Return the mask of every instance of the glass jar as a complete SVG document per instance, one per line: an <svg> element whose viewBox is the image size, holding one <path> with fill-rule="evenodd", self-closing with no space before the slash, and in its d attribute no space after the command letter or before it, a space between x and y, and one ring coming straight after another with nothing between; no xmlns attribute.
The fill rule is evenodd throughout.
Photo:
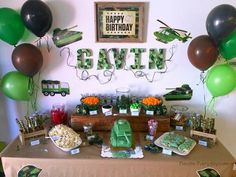
<svg viewBox="0 0 236 177"><path fill-rule="evenodd" d="M172 105L170 109L170 112L171 116L175 117L172 119L179 121L182 117L184 113L188 110L188 107L187 106L179 105Z"/></svg>
<svg viewBox="0 0 236 177"><path fill-rule="evenodd" d="M52 125L63 124L67 124L67 112L65 110L65 105L63 104L55 104L52 106L51 113L51 121Z"/></svg>
<svg viewBox="0 0 236 177"><path fill-rule="evenodd" d="M116 103L117 108L119 111L119 113L123 113L126 114L130 106L130 91L129 89L124 87L125 88L120 88L116 89L116 94L117 98Z"/></svg>
<svg viewBox="0 0 236 177"><path fill-rule="evenodd" d="M129 88L123 87L119 88L117 88L116 91L116 95L118 100L121 100L123 96L124 97L129 97L130 96L130 92Z"/></svg>

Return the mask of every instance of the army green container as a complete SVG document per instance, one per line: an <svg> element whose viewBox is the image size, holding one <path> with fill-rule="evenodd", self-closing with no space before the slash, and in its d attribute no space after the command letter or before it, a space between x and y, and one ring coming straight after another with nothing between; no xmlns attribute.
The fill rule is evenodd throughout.
<svg viewBox="0 0 236 177"><path fill-rule="evenodd" d="M120 119L116 121L115 120L113 127L111 131L110 142L113 147L125 147L130 148L132 145L132 132L131 127L129 123L126 119Z"/></svg>

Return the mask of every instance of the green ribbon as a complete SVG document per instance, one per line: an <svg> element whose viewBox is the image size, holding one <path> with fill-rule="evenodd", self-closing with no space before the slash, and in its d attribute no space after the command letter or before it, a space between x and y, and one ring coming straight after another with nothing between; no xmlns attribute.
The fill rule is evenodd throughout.
<svg viewBox="0 0 236 177"><path fill-rule="evenodd" d="M215 109L216 99L216 97L212 97L212 98L208 104L207 106L207 110L209 110L209 111L212 115L213 116L217 116L217 113Z"/></svg>

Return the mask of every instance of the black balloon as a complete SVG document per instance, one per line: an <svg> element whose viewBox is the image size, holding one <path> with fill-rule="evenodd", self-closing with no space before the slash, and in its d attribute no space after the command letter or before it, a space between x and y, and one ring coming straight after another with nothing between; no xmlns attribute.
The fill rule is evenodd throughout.
<svg viewBox="0 0 236 177"><path fill-rule="evenodd" d="M49 7L43 2L39 0L27 0L23 5L21 9L21 16L26 27L33 33L37 36L40 37L42 37L47 33L50 28L52 24L52 14Z"/></svg>
<svg viewBox="0 0 236 177"><path fill-rule="evenodd" d="M206 28L209 36L214 40L216 44L219 44L219 42L230 34L236 27L236 11L235 7L232 6L227 4L224 4L217 6L208 14L206 22Z"/></svg>

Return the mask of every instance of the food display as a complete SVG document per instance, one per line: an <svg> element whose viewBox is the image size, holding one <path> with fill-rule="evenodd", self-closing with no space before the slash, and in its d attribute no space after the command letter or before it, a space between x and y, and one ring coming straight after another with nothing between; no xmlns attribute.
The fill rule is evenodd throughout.
<svg viewBox="0 0 236 177"><path fill-rule="evenodd" d="M82 142L82 141L79 134L77 134L74 130L67 126L62 124L60 124L55 126L48 132L49 136L55 145L59 148L64 151L69 151L79 146Z"/></svg>
<svg viewBox="0 0 236 177"><path fill-rule="evenodd" d="M55 104L54 106L53 104L51 111L50 110L51 121L52 125L62 124L66 124L67 122L67 112L65 110L65 105L61 104Z"/></svg>
<svg viewBox="0 0 236 177"><path fill-rule="evenodd" d="M157 146L164 148L170 149L171 150L177 154L181 155L185 155L189 154L192 149L193 149L196 144L196 143L193 139L177 134L173 132L169 132L165 133L154 142Z"/></svg>
<svg viewBox="0 0 236 177"><path fill-rule="evenodd" d="M213 118L209 118L208 116L208 118L201 116L203 115L197 114L193 116L190 119L190 126L192 130L200 131L203 132L212 134L216 134L215 123L215 119Z"/></svg>
<svg viewBox="0 0 236 177"><path fill-rule="evenodd" d="M97 114L97 110L98 110L100 104L100 100L99 97L95 96L87 96L82 98L81 99L81 103L83 107L84 111L86 111L86 113L92 115Z"/></svg>
<svg viewBox="0 0 236 177"><path fill-rule="evenodd" d="M124 119L120 119L116 121L115 121L114 125L111 131L110 142L113 147L126 147L130 148L132 145L132 131L130 125L128 121Z"/></svg>
<svg viewBox="0 0 236 177"><path fill-rule="evenodd" d="M133 137L133 135L131 127L129 123L126 119L119 119L115 121L111 131L110 138L110 145L106 146L108 145L103 144L102 146L101 155L102 157L115 158L142 158L144 157L143 153L142 148L139 144L135 145Z"/></svg>
<svg viewBox="0 0 236 177"><path fill-rule="evenodd" d="M91 106L99 104L99 98L95 96L88 96L84 98L81 100L82 103L87 105L91 105Z"/></svg>
<svg viewBox="0 0 236 177"><path fill-rule="evenodd" d="M34 132L39 130L43 130L44 128L45 122L47 121L48 117L42 116L44 115L36 114L31 117L25 116L25 120L16 119L17 125L18 123L19 130L20 132L25 134L28 133Z"/></svg>
<svg viewBox="0 0 236 177"><path fill-rule="evenodd" d="M144 104L142 105L150 106L154 106L162 104L162 100L158 98L150 96L151 97L147 97L143 98L142 103Z"/></svg>
<svg viewBox="0 0 236 177"><path fill-rule="evenodd" d="M152 115L156 113L158 115L162 115L166 114L167 108L161 104L163 104L163 102L161 98L153 97L155 96L151 96L143 98L141 102L142 104L142 106L146 112L146 114L148 114Z"/></svg>
<svg viewBox="0 0 236 177"><path fill-rule="evenodd" d="M185 114L188 109L188 107L183 105L171 105L170 112L170 119L171 117L170 122L171 126L175 128L178 126L182 126L183 127L182 131L183 130L186 128L187 124L187 119L185 115Z"/></svg>

